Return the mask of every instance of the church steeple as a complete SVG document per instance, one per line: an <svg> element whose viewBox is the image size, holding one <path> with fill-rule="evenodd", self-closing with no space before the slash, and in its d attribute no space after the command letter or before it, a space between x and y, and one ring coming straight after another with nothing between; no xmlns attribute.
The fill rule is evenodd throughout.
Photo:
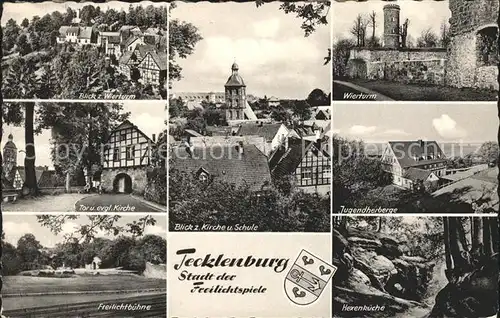
<svg viewBox="0 0 500 318"><path fill-rule="evenodd" d="M17 163L17 147L13 141L13 135L10 133L8 136L8 140L6 144L4 145L3 150L3 170L4 174L7 178L8 179L11 174L12 170L16 167Z"/></svg>
<svg viewBox="0 0 500 318"><path fill-rule="evenodd" d="M232 65L231 70L232 72L225 85L226 116L226 120L244 120L244 110L246 106L246 86L242 78L238 73L239 69L238 65L235 61Z"/></svg>

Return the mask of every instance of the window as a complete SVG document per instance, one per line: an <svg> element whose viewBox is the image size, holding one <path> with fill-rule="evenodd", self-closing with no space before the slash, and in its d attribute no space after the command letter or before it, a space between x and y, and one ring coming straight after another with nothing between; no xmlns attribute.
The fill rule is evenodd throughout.
<svg viewBox="0 0 500 318"><path fill-rule="evenodd" d="M323 178L325 178L329 179L331 174L331 168L328 164L328 166L323 166Z"/></svg>
<svg viewBox="0 0 500 318"><path fill-rule="evenodd" d="M125 141L127 138L126 131L122 131L121 130L120 135L119 141Z"/></svg>
<svg viewBox="0 0 500 318"><path fill-rule="evenodd" d="M301 172L301 177L303 180L306 179L312 179L313 173L312 168L303 168L303 170Z"/></svg>
<svg viewBox="0 0 500 318"><path fill-rule="evenodd" d="M113 161L118 161L120 160L120 156L119 147L115 147L113 150Z"/></svg>

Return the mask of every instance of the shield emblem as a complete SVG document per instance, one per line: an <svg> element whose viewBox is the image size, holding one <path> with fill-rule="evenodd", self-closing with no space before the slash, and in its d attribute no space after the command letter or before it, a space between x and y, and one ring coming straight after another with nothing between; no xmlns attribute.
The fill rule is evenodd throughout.
<svg viewBox="0 0 500 318"><path fill-rule="evenodd" d="M284 288L288 298L297 305L307 305L311 304L317 300L336 271L336 267L327 263L305 250L302 250L286 276L284 284Z"/></svg>

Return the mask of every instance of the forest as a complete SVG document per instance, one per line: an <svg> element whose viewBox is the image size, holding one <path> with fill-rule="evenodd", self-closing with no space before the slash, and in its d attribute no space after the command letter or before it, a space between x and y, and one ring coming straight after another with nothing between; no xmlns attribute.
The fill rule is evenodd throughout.
<svg viewBox="0 0 500 318"><path fill-rule="evenodd" d="M79 98L81 93L92 93L99 94L105 92L120 94L133 95L137 99L158 99L167 96L166 90L163 86L158 90L149 85L144 85L136 81L127 79L125 75L118 73L115 65L106 64L103 49L92 45L76 46L66 43L58 44L56 39L59 34L59 28L64 25L71 25L73 20L77 16L77 12L68 7L64 13L56 11L41 17L35 16L30 20L26 18L19 24L13 19L9 19L3 27L3 36L2 47L4 56L2 60L3 90L3 98L38 98L43 99L60 98L64 99ZM102 10L99 6L87 5L80 10L80 25L92 26L99 31L117 31L122 25L134 25L142 29L155 28L166 30L167 22L167 6L157 7L150 5L146 7L129 5L128 11L111 9ZM160 40L160 50L166 52L167 42L167 36L162 36Z"/></svg>
<svg viewBox="0 0 500 318"><path fill-rule="evenodd" d="M425 318L460 317L466 318L495 316L498 311L498 246L499 242L498 221L497 217L414 217L406 216L390 217L386 216L368 217L334 217L333 242L333 263L338 269L333 279L333 299L334 317L410 317ZM345 311L346 306L367 306L356 312ZM372 310L378 304L378 310Z"/></svg>

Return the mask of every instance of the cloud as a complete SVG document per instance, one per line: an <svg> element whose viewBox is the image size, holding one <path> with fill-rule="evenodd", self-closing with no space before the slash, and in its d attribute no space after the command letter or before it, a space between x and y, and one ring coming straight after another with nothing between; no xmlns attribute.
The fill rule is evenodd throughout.
<svg viewBox="0 0 500 318"><path fill-rule="evenodd" d="M398 136L406 136L410 135L409 133L401 129L388 129L384 131L377 134L378 135L389 136L393 136L397 135Z"/></svg>
<svg viewBox="0 0 500 318"><path fill-rule="evenodd" d="M166 229L163 228L163 227L156 225L152 226L147 226L145 229L144 234L147 235L157 235L163 237L167 236L166 235Z"/></svg>
<svg viewBox="0 0 500 318"><path fill-rule="evenodd" d="M377 126L368 126L358 125L354 125L349 129L349 133L352 135L360 135L358 136L364 135L371 134L375 132L377 128L375 127Z"/></svg>
<svg viewBox="0 0 500 318"><path fill-rule="evenodd" d="M434 118L432 121L433 126L440 136L447 139L457 139L465 137L467 133L464 129L457 125L457 122L448 115L443 113L440 118Z"/></svg>
<svg viewBox="0 0 500 318"><path fill-rule="evenodd" d="M3 227L5 234L6 241L15 246L17 246L17 242L22 236L26 234L33 233L34 231L32 227L29 223L23 222L16 222L8 221L3 223Z"/></svg>
<svg viewBox="0 0 500 318"><path fill-rule="evenodd" d="M280 20L277 18L272 18L274 19L270 19L256 22L252 25L255 35L259 37L268 38L272 38L276 36L280 28Z"/></svg>

